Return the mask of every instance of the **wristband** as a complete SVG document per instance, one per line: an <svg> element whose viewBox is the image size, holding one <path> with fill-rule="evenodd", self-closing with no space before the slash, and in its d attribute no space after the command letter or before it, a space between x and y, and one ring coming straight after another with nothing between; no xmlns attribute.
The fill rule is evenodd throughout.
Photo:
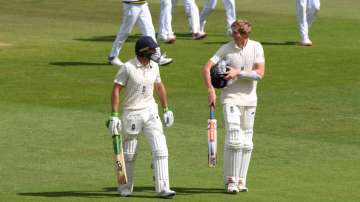
<svg viewBox="0 0 360 202"><path fill-rule="evenodd" d="M119 115L119 113L117 112L111 112L111 117L118 117Z"/></svg>
<svg viewBox="0 0 360 202"><path fill-rule="evenodd" d="M164 114L166 112L170 110L168 109L170 108L167 107L163 108L163 110Z"/></svg>

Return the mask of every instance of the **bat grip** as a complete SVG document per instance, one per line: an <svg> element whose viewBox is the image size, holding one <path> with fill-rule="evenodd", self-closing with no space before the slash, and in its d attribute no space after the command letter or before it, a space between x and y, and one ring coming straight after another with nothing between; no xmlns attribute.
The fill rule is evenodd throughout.
<svg viewBox="0 0 360 202"><path fill-rule="evenodd" d="M112 138L114 153L116 154L120 154L122 149L122 143L121 136L119 135L114 135Z"/></svg>
<svg viewBox="0 0 360 202"><path fill-rule="evenodd" d="M210 105L210 119L215 119L215 107L213 103Z"/></svg>

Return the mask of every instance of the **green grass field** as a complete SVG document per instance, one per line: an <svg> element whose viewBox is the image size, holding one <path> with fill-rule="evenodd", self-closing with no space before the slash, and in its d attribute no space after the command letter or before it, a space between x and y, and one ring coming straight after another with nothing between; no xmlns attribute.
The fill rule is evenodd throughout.
<svg viewBox="0 0 360 202"><path fill-rule="evenodd" d="M342 201L347 202L360 200L360 68L360 2L356 0L330 0L322 1L321 11L311 30L311 38L315 46L306 48L295 45L298 37L295 9L295 0L237 0L237 17L246 18L254 24L252 38L263 43L266 57L266 76L258 85L259 104L255 123L254 152L248 176L249 192L236 195L225 194L223 189L222 174L223 135L224 129L219 102L217 112L219 124L219 166L214 169L207 168L207 93L200 75L200 69L221 45L232 38L225 36L225 14L220 0L217 9L209 18L207 26L208 38L200 41L191 40L182 5L178 5L172 25L178 37L175 45L160 45L176 61L169 66L161 69L162 78L167 87L171 107L175 114L175 125L166 131L170 155L170 182L177 195L172 201L228 202L232 201L267 202ZM155 201L153 187L150 165L150 149L142 135L135 173L135 192L131 198L120 198L116 191L116 183L112 165L112 143L104 124L109 116L112 81L117 69L105 63L120 22L121 0L14 0L10 1L0 0L0 201ZM124 62L134 56L133 46L140 33L137 27L121 51L121 58ZM156 28L158 30L159 1L151 0L150 6ZM198 5L202 7L204 0L198 0Z"/></svg>

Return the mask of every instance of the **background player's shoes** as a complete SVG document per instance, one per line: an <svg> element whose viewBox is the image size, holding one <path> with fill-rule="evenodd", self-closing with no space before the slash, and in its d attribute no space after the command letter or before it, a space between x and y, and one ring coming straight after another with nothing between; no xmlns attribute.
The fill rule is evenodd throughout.
<svg viewBox="0 0 360 202"><path fill-rule="evenodd" d="M118 66L122 66L124 63L117 57L108 57L108 63L114 65Z"/></svg>
<svg viewBox="0 0 360 202"><path fill-rule="evenodd" d="M169 44L174 44L176 41L176 36L175 35L171 35L165 38L161 37L160 36L159 41Z"/></svg>
<svg viewBox="0 0 360 202"><path fill-rule="evenodd" d="M161 55L158 63L160 66L164 66L169 64L173 62L173 59L171 58L167 58L165 53Z"/></svg>
<svg viewBox="0 0 360 202"><path fill-rule="evenodd" d="M158 197L163 198L171 198L176 195L176 192L172 190L168 189L170 190L164 190L158 193L157 194Z"/></svg>
<svg viewBox="0 0 360 202"><path fill-rule="evenodd" d="M192 33L192 38L195 40L199 40L205 38L207 35L207 33L203 32L198 32L196 33Z"/></svg>
<svg viewBox="0 0 360 202"><path fill-rule="evenodd" d="M118 192L121 196L126 197L131 196L133 188L128 186L126 183L125 185L119 186L117 190L118 190Z"/></svg>
<svg viewBox="0 0 360 202"><path fill-rule="evenodd" d="M300 43L301 46L312 46L312 41L309 39L304 39L306 40L301 40Z"/></svg>

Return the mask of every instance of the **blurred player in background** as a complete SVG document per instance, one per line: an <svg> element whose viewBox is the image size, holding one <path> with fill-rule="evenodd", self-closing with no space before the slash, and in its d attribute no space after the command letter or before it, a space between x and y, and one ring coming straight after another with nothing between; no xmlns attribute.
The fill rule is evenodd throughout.
<svg viewBox="0 0 360 202"><path fill-rule="evenodd" d="M237 20L231 25L232 31L233 41L223 45L207 63L203 68L203 75L208 92L208 106L215 105L216 97L215 91L211 82L210 69L216 64L221 61L226 61L227 65L227 69L224 80L228 82L227 86L222 89L221 100L223 107L223 112L225 124L224 169L224 181L227 192L235 194L239 192L244 192L248 190L246 184L247 172L249 167L251 155L253 148L253 143L252 139L255 114L257 103L257 95L256 91L257 83L264 75L265 69L265 60L262 45L258 42L249 39L251 31L251 24L245 20Z"/></svg>
<svg viewBox="0 0 360 202"><path fill-rule="evenodd" d="M200 27L199 9L195 1L196 0L183 0L183 4L188 21L188 23L192 37L195 40L199 40L204 38L208 35L204 32L201 32ZM172 31L171 24L171 20L169 19L174 11L176 6L177 0L162 0L162 1L167 3L161 3L161 12L165 13L167 14L161 15L160 16L160 25L163 24L168 26L168 28L164 29L160 29L159 36L160 40L161 40L168 43L172 43L176 40L174 40L175 36ZM167 30L168 32L164 31L163 33L161 30ZM168 34L168 37L166 37L166 34Z"/></svg>
<svg viewBox="0 0 360 202"><path fill-rule="evenodd" d="M170 189L169 181L168 162L168 150L162 124L158 114L158 107L153 96L153 91L157 92L162 107L164 111L163 116L164 123L166 127L170 127L174 121L173 113L168 108L168 103L166 91L160 77L159 67L157 63L152 60L157 60L156 49L158 46L151 36L142 36L136 43L135 47L136 57L130 60L123 65L118 72L114 80L114 85L112 93L112 112L109 121L109 128L112 135L117 135L120 129L124 138L123 147L127 177L128 181L126 184L118 187L119 193L123 196L130 196L133 191L133 179L138 141L138 136L142 130L151 147L152 153L152 165L154 166L155 190L158 197L168 198L174 196L176 193ZM118 118L120 93L123 88L125 88L125 95L122 103L123 109L122 121Z"/></svg>
<svg viewBox="0 0 360 202"><path fill-rule="evenodd" d="M300 45L305 46L312 46L312 42L309 37L309 31L310 27L314 21L318 12L320 9L320 0L297 0L296 4L297 12L298 23L300 36Z"/></svg>
<svg viewBox="0 0 360 202"><path fill-rule="evenodd" d="M223 5L226 13L226 23L227 21L226 33L229 35L231 35L231 25L236 19L236 13L235 0L221 0L223 1ZM205 26L207 17L209 16L212 11L216 8L217 0L208 0L205 4L200 14L200 31L205 33Z"/></svg>
<svg viewBox="0 0 360 202"><path fill-rule="evenodd" d="M131 32L135 24L137 24L141 31L144 36L150 36L155 42L156 40L155 35L155 31L152 20L151 14L146 0L122 0L123 10L122 23L120 29L117 34L115 40L113 44L112 49L108 58L108 63L119 66L123 64L118 57L123 44L126 40ZM156 51L160 56L158 61L155 61L160 65L166 65L172 62L172 58L166 58L166 55L161 55L160 47L157 47Z"/></svg>

